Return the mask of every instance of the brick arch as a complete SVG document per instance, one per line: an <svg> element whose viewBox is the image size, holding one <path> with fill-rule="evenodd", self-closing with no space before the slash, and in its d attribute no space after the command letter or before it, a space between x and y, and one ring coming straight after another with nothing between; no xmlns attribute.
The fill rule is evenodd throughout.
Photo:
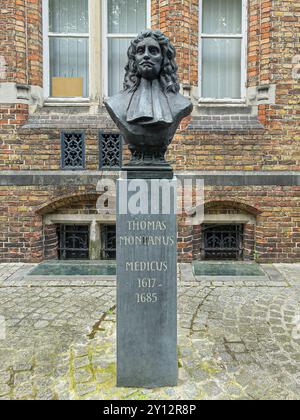
<svg viewBox="0 0 300 420"><path fill-rule="evenodd" d="M212 209L210 208L226 207L237 210L246 212L254 216L258 216L263 212L259 208L255 207L243 202L238 201L222 200L211 200L204 203L205 210Z"/></svg>
<svg viewBox="0 0 300 420"><path fill-rule="evenodd" d="M68 206L73 206L76 204L81 204L87 202L91 202L96 201L101 194L99 193L75 193L77 194L67 195L61 196L55 199L52 199L37 208L36 211L37 214L42 215L48 214L53 212L60 208Z"/></svg>
<svg viewBox="0 0 300 420"><path fill-rule="evenodd" d="M185 260L189 263L192 259L197 260L202 259L202 244L203 236L202 224L187 227L183 238L184 250L189 249L190 253L189 258ZM250 215L256 219L262 212L260 209L244 202L231 200L221 200L212 199L204 203L204 212L206 212L210 209L223 209L234 210L246 213ZM244 224L244 260L254 260L254 253L256 229L254 222Z"/></svg>

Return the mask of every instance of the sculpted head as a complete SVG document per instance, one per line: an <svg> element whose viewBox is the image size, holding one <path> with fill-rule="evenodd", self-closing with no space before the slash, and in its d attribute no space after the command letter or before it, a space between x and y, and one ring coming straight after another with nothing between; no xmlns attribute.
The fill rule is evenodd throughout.
<svg viewBox="0 0 300 420"><path fill-rule="evenodd" d="M126 71L124 83L124 89L134 91L138 88L142 77L148 80L159 79L163 91L176 93L179 91L179 87L177 73L178 68L175 59L175 49L167 37L157 30L148 30L141 33L136 39L132 41L128 51L128 63L125 69Z"/></svg>

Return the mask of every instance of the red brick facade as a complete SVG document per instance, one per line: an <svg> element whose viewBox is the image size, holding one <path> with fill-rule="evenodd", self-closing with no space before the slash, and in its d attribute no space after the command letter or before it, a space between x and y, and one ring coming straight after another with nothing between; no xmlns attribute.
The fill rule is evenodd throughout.
<svg viewBox="0 0 300 420"><path fill-rule="evenodd" d="M256 100L254 107L258 106L258 117L251 115L251 124L234 128L237 122L245 123L248 117L231 114L224 117L219 114L210 120L217 126L203 126L203 117L197 115L204 106L196 102L194 115L183 123L170 148L169 157L174 163L174 171L222 171L221 175L229 171L259 171L261 177L265 171L280 172L282 182L274 184L254 181L251 185L234 185L230 182L221 186L208 183L205 189L206 206L225 205L248 214L255 219L253 223L244 223L244 259L257 259L264 262L271 261L293 262L300 261L300 189L299 185L300 163L300 142L299 119L300 77L298 64L300 41L300 2L287 0L270 1L258 0L248 0L247 88L276 86L274 101ZM0 83L13 83L17 85L16 103L7 103L2 99L0 105L0 177L15 176L17 171L60 171L61 146L60 133L62 129L81 129L85 131L86 145L86 171L97 171L99 166L98 137L99 129L116 130L101 105L92 120L88 107L59 108L47 107L30 110L30 105L23 95L28 86L43 87L42 10L41 0L0 0ZM79 213L90 213L90 199L86 198L86 194L96 194L96 186L83 183L58 185L38 184L27 185L23 183L12 185L1 178L0 187L0 261L39 261L57 256L56 225L44 225L44 213L39 210L47 204L58 203L55 207L46 207L49 214L66 208L64 197L70 197L69 210L74 213L73 198L83 197L84 204ZM176 45L180 79L184 89L194 95L198 84L198 30L199 0L152 0L152 26L165 32ZM186 226L179 217L179 233L178 250L181 261L189 261L201 258L201 226ZM257 125L252 122L256 117Z"/></svg>

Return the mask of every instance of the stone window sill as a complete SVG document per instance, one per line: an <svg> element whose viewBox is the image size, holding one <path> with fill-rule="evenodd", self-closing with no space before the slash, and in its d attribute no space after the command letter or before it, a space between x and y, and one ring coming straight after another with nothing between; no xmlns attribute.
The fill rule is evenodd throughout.
<svg viewBox="0 0 300 420"><path fill-rule="evenodd" d="M47 98L49 99L45 100L44 105L46 107L80 107L84 106L88 107L92 104L91 103L89 98Z"/></svg>
<svg viewBox="0 0 300 420"><path fill-rule="evenodd" d="M238 131L261 130L265 127L259 122L257 115L257 108L246 104L245 102L235 103L221 102L217 103L205 102L200 101L194 109L191 122L188 129L200 131Z"/></svg>
<svg viewBox="0 0 300 420"><path fill-rule="evenodd" d="M238 104L244 105L242 104L246 105L246 100L244 99L231 99L233 100L218 99L214 100L208 99L202 98L204 99L198 99L198 105L200 106L204 105L211 106L228 106L228 107L233 106L240 105Z"/></svg>

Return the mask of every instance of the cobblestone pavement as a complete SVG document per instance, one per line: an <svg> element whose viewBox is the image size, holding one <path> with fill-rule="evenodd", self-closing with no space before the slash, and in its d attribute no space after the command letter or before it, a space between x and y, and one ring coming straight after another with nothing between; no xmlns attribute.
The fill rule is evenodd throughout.
<svg viewBox="0 0 300 420"><path fill-rule="evenodd" d="M179 366L180 378L178 387L151 390L115 388L115 281L106 279L96 281L42 282L22 278L29 266L22 264L0 264L0 399L218 399L300 399L300 265L275 265L283 276L276 281L257 283L240 279L228 281L197 281L189 276L187 266L182 266L179 291Z"/></svg>

